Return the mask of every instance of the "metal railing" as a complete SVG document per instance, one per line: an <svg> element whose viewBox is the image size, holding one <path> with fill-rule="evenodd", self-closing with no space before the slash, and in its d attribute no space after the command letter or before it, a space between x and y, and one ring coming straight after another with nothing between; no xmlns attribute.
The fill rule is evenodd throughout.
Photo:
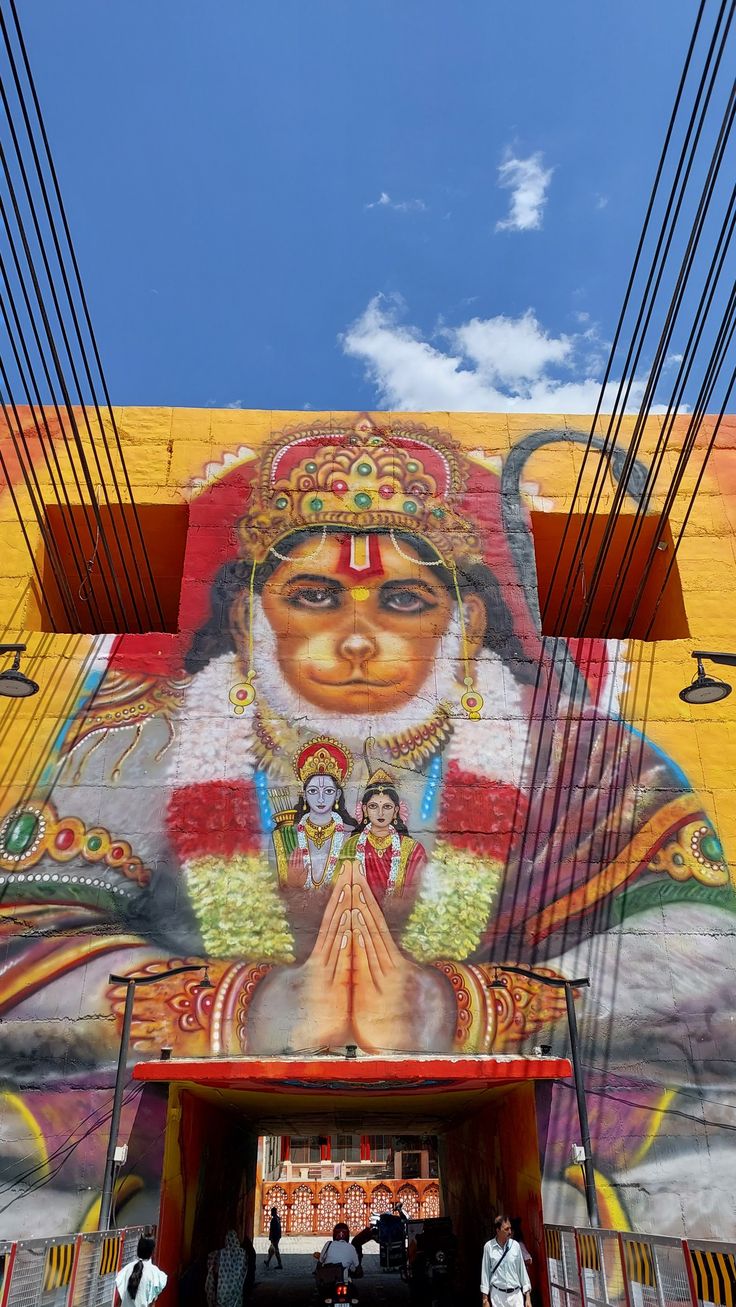
<svg viewBox="0 0 736 1307"><path fill-rule="evenodd" d="M545 1226L546 1263L551 1307L736 1307L736 1244L680 1239L673 1237L562 1226Z"/></svg>
<svg viewBox="0 0 736 1307"><path fill-rule="evenodd" d="M51 1238L0 1242L0 1307L108 1307L113 1302L115 1277L122 1265L134 1256L139 1237L151 1228L138 1226L115 1231L88 1233Z"/></svg>

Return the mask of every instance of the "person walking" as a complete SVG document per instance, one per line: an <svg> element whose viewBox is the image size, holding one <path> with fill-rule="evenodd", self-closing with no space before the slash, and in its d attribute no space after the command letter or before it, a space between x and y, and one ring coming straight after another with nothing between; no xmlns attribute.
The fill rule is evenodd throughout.
<svg viewBox="0 0 736 1307"><path fill-rule="evenodd" d="M483 1307L531 1307L531 1284L519 1243L511 1237L511 1220L504 1214L494 1220L495 1237L486 1243L483 1251L481 1275L481 1290Z"/></svg>
<svg viewBox="0 0 736 1307"><path fill-rule="evenodd" d="M236 1232L231 1229L226 1235L223 1248L213 1251L208 1258L205 1286L205 1295L207 1307L242 1307L248 1279L249 1265L249 1249L242 1246Z"/></svg>
<svg viewBox="0 0 736 1307"><path fill-rule="evenodd" d="M123 1266L116 1276L115 1285L121 1301L121 1307L150 1307L165 1287L168 1276L151 1261L156 1242L150 1236L140 1236L137 1246L137 1257Z"/></svg>
<svg viewBox="0 0 736 1307"><path fill-rule="evenodd" d="M282 1228L278 1210L275 1206L271 1208L271 1214L269 1226L269 1245L268 1254L264 1263L265 1267L269 1268L271 1257L275 1256L278 1269L283 1269L279 1248L280 1241L282 1236Z"/></svg>

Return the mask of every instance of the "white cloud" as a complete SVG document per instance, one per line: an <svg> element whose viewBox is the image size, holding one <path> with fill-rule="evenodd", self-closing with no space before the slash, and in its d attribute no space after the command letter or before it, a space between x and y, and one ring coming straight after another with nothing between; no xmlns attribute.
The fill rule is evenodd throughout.
<svg viewBox="0 0 736 1307"><path fill-rule="evenodd" d="M594 412L601 393L601 380L585 369L585 358L589 354L590 332L553 336L546 331L530 308L518 318L499 316L486 319L474 318L453 328L443 327L437 335L448 345L445 349L423 338L420 332L400 319L404 306L400 298L377 296L339 339L344 353L363 362L368 377L376 388L378 404L403 411L471 411L588 414ZM646 381L645 377L632 384L627 411L638 411ZM602 411L611 411L619 383L611 380L606 387Z"/></svg>
<svg viewBox="0 0 736 1307"><path fill-rule="evenodd" d="M527 231L541 228L543 211L547 197L547 192L554 170L543 166L541 153L536 153L524 159L509 154L498 170L498 184L503 188L511 190L509 215L496 223L496 231Z"/></svg>
<svg viewBox="0 0 736 1307"><path fill-rule="evenodd" d="M422 211L426 209L424 201L418 198L414 198L401 201L394 201L387 192L382 191L378 199L365 205L365 209L384 208L389 208L397 212L405 213Z"/></svg>

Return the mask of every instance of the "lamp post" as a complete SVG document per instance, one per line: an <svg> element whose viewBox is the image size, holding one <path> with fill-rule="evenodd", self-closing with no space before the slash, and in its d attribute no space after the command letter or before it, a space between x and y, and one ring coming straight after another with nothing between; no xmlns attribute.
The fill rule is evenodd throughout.
<svg viewBox="0 0 736 1307"><path fill-rule="evenodd" d="M26 645L21 643L0 643L0 655L11 653L15 654L12 667L0 673L0 697L19 698L29 697L39 692L39 685L20 671L20 656L26 649Z"/></svg>
<svg viewBox="0 0 736 1307"><path fill-rule="evenodd" d="M552 988L564 989L578 1114L584 1158L582 1162L586 1203L590 1227L599 1227L599 1218L585 1090L583 1069L580 1058L578 1030L573 991L578 988L591 986L589 977L566 979L547 976L530 968L504 963L504 971L524 976ZM498 978L490 983L493 988L506 988L504 982Z"/></svg>
<svg viewBox="0 0 736 1307"><path fill-rule="evenodd" d="M127 1064L127 1056L132 1022L135 991L138 986L153 984L180 974L203 971L204 975L197 989L213 989L207 973L207 965L180 965L153 975L141 976L119 976L112 973L109 977L109 984L126 985L126 997L115 1084L98 1225L98 1230L109 1230L112 1211L114 1168Z"/></svg>
<svg viewBox="0 0 736 1307"><path fill-rule="evenodd" d="M691 655L697 662L697 673L692 682L679 692L680 699L688 703L698 705L715 703L729 696L733 688L728 682L706 675L703 665L703 659L721 665L736 667L736 654L731 653L696 650Z"/></svg>

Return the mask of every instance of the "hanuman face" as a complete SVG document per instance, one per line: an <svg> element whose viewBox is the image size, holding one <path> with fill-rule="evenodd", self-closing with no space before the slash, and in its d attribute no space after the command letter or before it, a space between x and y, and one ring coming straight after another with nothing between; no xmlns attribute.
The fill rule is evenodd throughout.
<svg viewBox="0 0 736 1307"><path fill-rule="evenodd" d="M280 669L294 691L319 708L345 713L384 713L405 706L425 684L452 621L454 604L446 588L407 541L400 541L401 553L386 535L373 540L371 548L379 554L380 573L361 579L344 569L344 550L338 537L328 535L316 558L314 540L302 541L271 575L262 592L262 609L275 635ZM466 602L466 617L471 657L482 642L486 614L481 600L473 595Z"/></svg>

